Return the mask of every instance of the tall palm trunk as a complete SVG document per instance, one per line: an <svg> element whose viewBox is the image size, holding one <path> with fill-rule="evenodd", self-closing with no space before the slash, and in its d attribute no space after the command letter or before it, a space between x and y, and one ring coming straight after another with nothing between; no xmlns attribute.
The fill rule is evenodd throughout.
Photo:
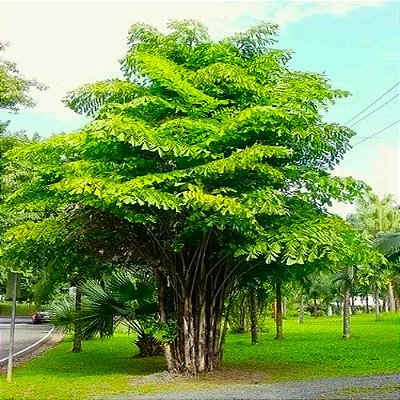
<svg viewBox="0 0 400 400"><path fill-rule="evenodd" d="M246 312L247 310L246 303L247 302L243 301L239 309L239 323L237 332L239 333L243 333L246 332Z"/></svg>
<svg viewBox="0 0 400 400"><path fill-rule="evenodd" d="M82 336L82 329L81 324L80 322L75 320L74 325L74 335L72 352L76 353L81 352ZM81 305L82 297L80 289L80 285L78 282L75 287L76 288L75 301L75 310L77 316L81 310Z"/></svg>
<svg viewBox="0 0 400 400"><path fill-rule="evenodd" d="M355 298L354 294L351 293L350 295L351 303L351 313L354 314L355 314L356 310L355 302Z"/></svg>
<svg viewBox="0 0 400 400"><path fill-rule="evenodd" d="M315 294L313 298L314 306L314 312L313 310L314 317L317 317L318 315L318 309L317 298Z"/></svg>
<svg viewBox="0 0 400 400"><path fill-rule="evenodd" d="M256 294L256 291L254 287L251 287L250 292L250 308L251 330L251 336L252 344L258 344L259 342L258 331L259 333L258 322L258 318Z"/></svg>
<svg viewBox="0 0 400 400"><path fill-rule="evenodd" d="M279 340L283 339L283 325L282 304L282 291L281 282L278 278L275 285L276 297L276 311L275 316L276 330L276 334L275 339Z"/></svg>
<svg viewBox="0 0 400 400"><path fill-rule="evenodd" d="M375 284L374 290L374 294L375 310L375 315L377 321L380 317L380 304L379 293L379 289L377 284Z"/></svg>
<svg viewBox="0 0 400 400"><path fill-rule="evenodd" d="M387 300L388 305L388 309L389 311L394 312L396 311L395 297L394 295L393 286L391 282L389 282L388 287L388 297L387 295L388 301Z"/></svg>
<svg viewBox="0 0 400 400"><path fill-rule="evenodd" d="M350 296L351 298L350 289L350 282L346 279L344 286L343 310L343 334L342 338L345 339L349 339L351 336L351 330L350 309Z"/></svg>
<svg viewBox="0 0 400 400"><path fill-rule="evenodd" d="M302 293L301 292L300 299L299 316L299 324L304 324L304 297Z"/></svg>

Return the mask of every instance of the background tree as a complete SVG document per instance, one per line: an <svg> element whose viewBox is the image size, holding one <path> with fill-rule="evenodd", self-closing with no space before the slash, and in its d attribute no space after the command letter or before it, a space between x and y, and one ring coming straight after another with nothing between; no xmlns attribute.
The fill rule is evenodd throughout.
<svg viewBox="0 0 400 400"><path fill-rule="evenodd" d="M390 281L388 287L388 295L389 309L393 311L400 311L400 232L394 232L390 233L385 233L379 236L374 242L374 246L385 255L389 262L390 267L389 271Z"/></svg>
<svg viewBox="0 0 400 400"><path fill-rule="evenodd" d="M285 265L300 265L313 262L351 265L369 260L372 254L348 223L328 213L325 207L334 198L346 202L365 189L365 185L350 178L332 177L329 172L344 154L354 133L349 128L323 122L321 111L336 99L349 93L331 88L326 76L289 70L290 53L272 48L276 41L277 25L265 23L217 42L211 40L205 27L194 21L172 21L169 26L171 33L164 35L149 25L133 24L129 34L129 50L121 64L124 78L89 84L69 94L65 100L70 109L92 116L94 120L75 133L53 137L42 143L8 155L15 162L31 162L36 175L8 200L14 206L53 201L53 214L74 204L82 230L87 233L100 232L110 245L103 253L110 260L116 257L144 266L154 274L157 284L160 318L165 325L176 325L175 335L164 347L168 370L193 374L213 370L221 365L223 342L221 323L226 298L242 275L254 268L278 269ZM100 217L93 219L83 218L86 212ZM82 246L90 253L96 245Z"/></svg>
<svg viewBox="0 0 400 400"><path fill-rule="evenodd" d="M60 287L73 288L74 293L73 306L74 310L71 316L80 312L82 299L81 287L83 283L90 279L97 278L110 268L106 262L93 257L89 254L82 251L80 247L90 239L79 233L71 220L66 224L66 215L60 213L57 217L53 216L36 220L29 219L28 215L15 226L9 228L3 237L3 242L0 255L0 261L3 267L9 270L16 268L25 276L30 276L35 284L35 299L39 304L48 303L57 292ZM68 318L74 329L73 352L80 352L83 332L81 323L75 319ZM38 212L32 214L38 219Z"/></svg>
<svg viewBox="0 0 400 400"><path fill-rule="evenodd" d="M31 89L35 88L39 90L44 90L45 86L40 84L35 80L29 80L22 76L19 71L16 64L0 57L0 109L9 112L18 112L21 107L33 107L35 104L29 94ZM0 173L3 178L4 170L4 164L3 157L6 152L16 146L28 142L28 137L21 132L13 133L7 130L10 121L0 121ZM0 42L0 52L5 51L8 44ZM0 196L4 194L3 181L1 187ZM37 135L32 139L37 141Z"/></svg>
<svg viewBox="0 0 400 400"><path fill-rule="evenodd" d="M399 206L392 195L385 195L381 200L377 195L370 193L369 195L358 199L356 213L349 216L349 221L360 231L364 238L379 249L379 246L385 242L384 237L391 237L395 238L400 229L400 211ZM379 294L382 289L386 289L388 293L388 297L387 302L390 306L390 311L395 311L395 303L393 291L393 283L388 270L389 266L378 265L372 266L364 266L362 273L364 283L369 276L369 280L373 287L370 291L373 291L375 302L375 312L377 317L379 317ZM384 251L386 246L383 246Z"/></svg>
<svg viewBox="0 0 400 400"><path fill-rule="evenodd" d="M29 175L21 162L20 168L15 170L7 170L7 165L4 158L6 152L18 146L26 144L32 141L36 143L39 139L38 134L30 139L22 132L11 132L7 129L10 121L0 121L0 234L9 227L27 218L31 217L29 210L12 210L2 211L1 205L5 196L13 191L15 187L14 184L18 177L21 179ZM21 107L31 107L35 105L34 101L30 96L31 89L45 90L44 86L40 84L35 80L29 80L21 75L15 63L9 61L0 56L0 110L8 112L18 112ZM5 283L8 277L8 271L0 265L0 282ZM8 44L0 42L0 52L4 52Z"/></svg>

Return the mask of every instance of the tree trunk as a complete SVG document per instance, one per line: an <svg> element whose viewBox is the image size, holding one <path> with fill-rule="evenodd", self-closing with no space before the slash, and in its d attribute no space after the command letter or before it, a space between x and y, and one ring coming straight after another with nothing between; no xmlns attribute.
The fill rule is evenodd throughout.
<svg viewBox="0 0 400 400"><path fill-rule="evenodd" d="M220 345L220 349L221 357L222 357L224 349L225 343L226 333L227 331L229 318L230 312L232 308L233 303L233 299L231 296L231 298L226 309L224 320L224 324L223 329L221 334Z"/></svg>
<svg viewBox="0 0 400 400"><path fill-rule="evenodd" d="M352 293L351 296L351 313L354 314L356 313L355 298L355 297Z"/></svg>
<svg viewBox="0 0 400 400"><path fill-rule="evenodd" d="M245 301L243 301L240 307L239 316L239 321L238 332L236 333L242 333L246 332L246 305Z"/></svg>
<svg viewBox="0 0 400 400"><path fill-rule="evenodd" d="M258 321L258 317L256 295L256 291L254 287L251 287L250 292L250 307L251 329L251 338L252 344L257 344L259 343L258 332L259 334Z"/></svg>
<svg viewBox="0 0 400 400"><path fill-rule="evenodd" d="M287 305L287 303L286 298L283 298L282 301L282 318L285 319L286 319Z"/></svg>
<svg viewBox="0 0 400 400"><path fill-rule="evenodd" d="M304 324L304 297L302 293L300 296L299 319L299 324Z"/></svg>
<svg viewBox="0 0 400 400"><path fill-rule="evenodd" d="M390 282L388 285L388 307L389 311L394 312L396 311L396 307L395 300L392 283Z"/></svg>
<svg viewBox="0 0 400 400"><path fill-rule="evenodd" d="M160 318L161 321L167 328L168 320L167 314L168 316L167 304L168 304L166 291L167 291L168 284L167 280L160 270L156 270L156 279L158 291L158 298ZM175 360L172 354L171 348L170 341L164 341L163 344L164 354L166 359L167 367L169 371L176 371L177 367Z"/></svg>
<svg viewBox="0 0 400 400"><path fill-rule="evenodd" d="M75 320L74 325L74 336L72 352L76 353L81 352L82 334L82 327L80 321ZM77 283L75 287L76 287L75 300L75 311L77 315L78 315L81 310L81 303L82 297L79 283Z"/></svg>
<svg viewBox="0 0 400 400"><path fill-rule="evenodd" d="M349 282L346 281L344 285L344 289L343 308L343 334L342 339L349 339L351 336L351 331L350 310L350 286Z"/></svg>
<svg viewBox="0 0 400 400"><path fill-rule="evenodd" d="M380 311L379 294L379 290L377 285L375 285L374 292L375 311L375 315L377 321L380 317Z"/></svg>
<svg viewBox="0 0 400 400"><path fill-rule="evenodd" d="M383 299L383 309L386 314L388 311L388 303L387 294Z"/></svg>
<svg viewBox="0 0 400 400"><path fill-rule="evenodd" d="M314 305L314 317L317 317L318 315L318 307L317 300L316 296L313 297Z"/></svg>
<svg viewBox="0 0 400 400"><path fill-rule="evenodd" d="M282 304L281 281L279 280L278 279L275 285L276 293L276 315L275 319L276 327L276 334L275 339L280 340L284 339L283 338L283 327L282 308Z"/></svg>
<svg viewBox="0 0 400 400"><path fill-rule="evenodd" d="M164 351L169 372L191 375L195 375L219 368L221 364L224 336L221 326L224 310L224 301L230 280L228 265L219 261L217 266L213 263L212 256L206 244L199 249L191 253L175 253L171 258L171 266L165 265L157 270L157 287L161 322L169 327L169 338L164 344Z"/></svg>
<svg viewBox="0 0 400 400"><path fill-rule="evenodd" d="M370 314L368 313L370 313L369 304L369 296L367 292L366 299L366 313Z"/></svg>

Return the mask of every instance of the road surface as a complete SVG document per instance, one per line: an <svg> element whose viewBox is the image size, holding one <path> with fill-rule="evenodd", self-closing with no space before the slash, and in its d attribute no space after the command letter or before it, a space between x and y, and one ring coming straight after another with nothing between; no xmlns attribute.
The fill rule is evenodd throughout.
<svg viewBox="0 0 400 400"><path fill-rule="evenodd" d="M17 318L15 333L14 354L28 347L42 339L52 328L50 324L31 324L30 318ZM0 318L0 360L2 360L8 356L9 348L10 319ZM0 361L0 365L4 365L8 362L6 360Z"/></svg>

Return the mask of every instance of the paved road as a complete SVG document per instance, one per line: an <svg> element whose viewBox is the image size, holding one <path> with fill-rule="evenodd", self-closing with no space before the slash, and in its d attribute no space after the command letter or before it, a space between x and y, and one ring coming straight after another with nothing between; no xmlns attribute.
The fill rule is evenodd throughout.
<svg viewBox="0 0 400 400"><path fill-rule="evenodd" d="M200 391L184 392L176 392L164 394L135 396L127 394L109 398L115 400L218 400L222 399L237 400L332 400L336 400L340 399L347 400L396 400L400 399L400 374L390 374L388 375L377 375L366 377L356 377L330 378L306 381L288 382L269 384L245 385L233 388L219 389L208 389Z"/></svg>
<svg viewBox="0 0 400 400"><path fill-rule="evenodd" d="M32 325L29 318L19 318L16 324L15 337L14 350L14 354L23 349L33 344L45 336L51 329L51 325L47 324ZM2 318L0 320L0 360L8 356L9 348L10 320ZM6 361L4 362L0 362L0 365L4 365Z"/></svg>

